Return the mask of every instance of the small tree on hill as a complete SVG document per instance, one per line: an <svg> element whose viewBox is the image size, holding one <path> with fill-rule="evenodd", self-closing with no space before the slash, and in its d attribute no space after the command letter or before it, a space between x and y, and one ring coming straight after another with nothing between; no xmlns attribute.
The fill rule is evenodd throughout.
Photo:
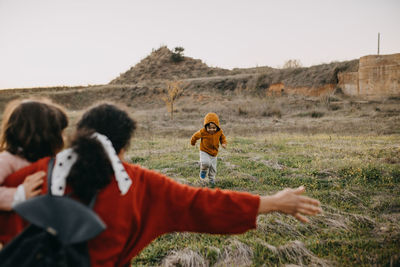
<svg viewBox="0 0 400 267"><path fill-rule="evenodd" d="M183 61L184 58L183 55L184 48L182 47L175 47L173 53L172 51L171 60L176 63Z"/></svg>
<svg viewBox="0 0 400 267"><path fill-rule="evenodd" d="M301 60L293 59L289 59L291 60L287 60L284 64L282 68L301 68L302 66L301 62L299 61Z"/></svg>
<svg viewBox="0 0 400 267"><path fill-rule="evenodd" d="M165 103L168 111L170 113L171 119L172 120L173 120L174 106L174 102L182 95L184 90L183 83L182 81L170 81L165 85L167 85L166 90L166 95L162 97L162 99Z"/></svg>

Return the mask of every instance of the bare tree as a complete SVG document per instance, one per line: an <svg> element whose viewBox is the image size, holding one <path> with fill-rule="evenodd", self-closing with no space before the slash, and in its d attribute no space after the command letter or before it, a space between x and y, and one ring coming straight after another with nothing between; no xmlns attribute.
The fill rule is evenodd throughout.
<svg viewBox="0 0 400 267"><path fill-rule="evenodd" d="M166 88L166 95L163 96L162 99L165 103L170 114L171 118L172 121L173 119L174 107L174 103L183 93L184 89L184 85L182 81L170 81L166 83L167 87Z"/></svg>
<svg viewBox="0 0 400 267"><path fill-rule="evenodd" d="M298 68L302 67L302 65L300 61L301 60L293 59L289 59L291 60L287 60L284 64L282 68Z"/></svg>

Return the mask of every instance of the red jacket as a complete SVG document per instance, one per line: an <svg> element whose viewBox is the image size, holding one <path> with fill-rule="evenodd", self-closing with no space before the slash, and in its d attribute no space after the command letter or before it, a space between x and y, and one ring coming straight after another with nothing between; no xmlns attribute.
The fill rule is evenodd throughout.
<svg viewBox="0 0 400 267"><path fill-rule="evenodd" d="M241 233L256 227L256 220L259 203L259 197L251 194L216 189L212 190L207 188L196 188L180 184L163 175L136 165L124 163L125 168L133 183L126 195L121 195L115 179L104 189L98 194L94 210L107 225L107 229L94 239L89 242L89 250L91 261L91 266L122 266L126 264L154 239L163 234L177 231L181 232L185 231L206 233L233 234ZM0 241L6 242L22 230L23 225L20 218L12 212L1 212L0 217ZM5 182L4 186L15 186L21 183L27 175L40 170L47 170L49 158L45 158L9 176ZM47 192L47 180L43 186L43 193Z"/></svg>

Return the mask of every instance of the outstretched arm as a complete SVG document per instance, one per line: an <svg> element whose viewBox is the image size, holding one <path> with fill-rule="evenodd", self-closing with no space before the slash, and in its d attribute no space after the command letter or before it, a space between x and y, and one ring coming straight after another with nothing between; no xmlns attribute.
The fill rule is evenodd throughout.
<svg viewBox="0 0 400 267"><path fill-rule="evenodd" d="M260 199L260 203L258 213L261 214L269 213L274 211L283 213L288 214L293 216L297 219L302 222L308 222L308 219L303 215L314 215L318 214L322 212L319 201L302 195L305 191L305 187L301 186L295 189L285 189L273 195L269 196L262 196Z"/></svg>

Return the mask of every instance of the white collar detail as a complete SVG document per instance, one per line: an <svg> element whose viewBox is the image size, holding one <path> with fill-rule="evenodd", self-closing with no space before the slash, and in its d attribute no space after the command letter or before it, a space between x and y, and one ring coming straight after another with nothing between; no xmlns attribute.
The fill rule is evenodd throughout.
<svg viewBox="0 0 400 267"><path fill-rule="evenodd" d="M52 176L51 193L54 195L60 196L64 195L65 190L66 186L66 178L68 175L73 164L77 161L78 157L77 153L71 148L69 148L61 152L56 155L55 164L53 170ZM98 140L102 145L109 159L114 172L115 178L117 182L119 189L122 195L125 195L128 191L132 183L131 179L127 173L112 144L110 140L104 135L94 132L92 137Z"/></svg>

